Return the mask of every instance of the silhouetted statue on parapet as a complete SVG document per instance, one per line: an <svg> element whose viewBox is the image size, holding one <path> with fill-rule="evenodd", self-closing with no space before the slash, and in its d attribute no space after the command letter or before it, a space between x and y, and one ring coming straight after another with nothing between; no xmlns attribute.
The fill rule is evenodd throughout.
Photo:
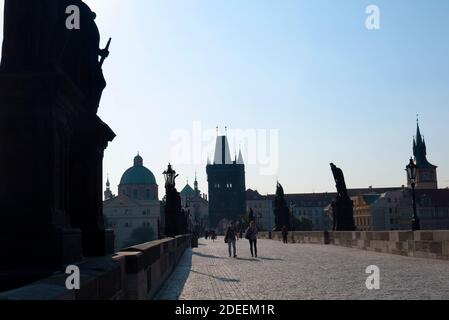
<svg viewBox="0 0 449 320"><path fill-rule="evenodd" d="M41 0L37 1L21 0L5 0L5 21L1 68L2 72L8 73L27 72L60 72L65 74L81 91L84 95L84 106L87 111L96 113L102 94L106 84L101 67L101 63L109 54L108 49L100 49L100 34L95 22L96 15L82 0ZM65 22L69 16L66 12L66 8L71 5L78 6L80 14L80 29L68 29Z"/></svg>
<svg viewBox="0 0 449 320"><path fill-rule="evenodd" d="M291 230L290 221L290 213L286 202L283 188L281 184L277 182L277 188L274 203L275 226L274 231L281 231L284 226L289 230Z"/></svg>
<svg viewBox="0 0 449 320"><path fill-rule="evenodd" d="M0 259L0 291L49 275L66 265L79 261L84 256L101 256L113 252L113 234L104 228L102 208L102 167L103 153L108 144L115 136L111 129L96 115L103 90L106 85L101 66L109 51L99 49L100 35L94 20L96 15L80 0L5 0L2 58L0 66L0 200L0 249L4 258ZM66 9L73 5L79 7L80 29L67 29L66 22L68 16Z"/></svg>
<svg viewBox="0 0 449 320"><path fill-rule="evenodd" d="M343 172L340 168L336 167L332 162L330 165L336 183L337 193L336 199L332 203L332 207L333 221L334 231L354 231L355 227L353 213L353 203L348 194Z"/></svg>

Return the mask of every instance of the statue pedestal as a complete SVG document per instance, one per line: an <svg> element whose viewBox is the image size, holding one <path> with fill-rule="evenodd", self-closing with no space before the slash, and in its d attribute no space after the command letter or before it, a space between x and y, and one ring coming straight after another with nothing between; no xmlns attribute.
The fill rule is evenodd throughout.
<svg viewBox="0 0 449 320"><path fill-rule="evenodd" d="M108 141L110 141L116 136L106 124L105 124L95 115L85 112L78 115L73 123L74 129L70 151L69 186L69 195L68 210L70 214L71 222L71 226L82 230L83 236L83 252L84 256L101 256L112 253L114 246L114 241L113 232L104 229L103 210L102 204L103 196L102 188L103 184L103 179L102 175L103 169L102 164L104 151L107 146Z"/></svg>
<svg viewBox="0 0 449 320"><path fill-rule="evenodd" d="M1 229L0 236L1 243L0 246L1 253L0 272L0 292L11 290L52 275L56 271L60 271L64 272L63 266L82 260L81 241L81 231L77 229L63 229L51 228L47 230L24 230L25 231L11 232L6 232Z"/></svg>
<svg viewBox="0 0 449 320"><path fill-rule="evenodd" d="M81 260L83 256L109 254L113 245L113 236L102 226L102 164L103 152L107 144L114 136L113 132L94 115L89 115L83 108L83 96L65 76L55 73L33 74L0 74L0 256L0 291L4 291L47 276L53 272L62 270L64 266Z"/></svg>
<svg viewBox="0 0 449 320"><path fill-rule="evenodd" d="M339 198L333 203L332 209L335 213L336 221L336 231L355 231L355 225L353 215L353 201L349 199Z"/></svg>
<svg viewBox="0 0 449 320"><path fill-rule="evenodd" d="M70 124L75 112L76 93L67 81L55 74L6 75L2 74L0 78L0 200L0 252L2 256L0 260L0 283L4 284L7 278L10 286L47 275L63 266L81 260L81 230L71 229L69 214L67 208L68 199L67 192L69 145L72 129Z"/></svg>

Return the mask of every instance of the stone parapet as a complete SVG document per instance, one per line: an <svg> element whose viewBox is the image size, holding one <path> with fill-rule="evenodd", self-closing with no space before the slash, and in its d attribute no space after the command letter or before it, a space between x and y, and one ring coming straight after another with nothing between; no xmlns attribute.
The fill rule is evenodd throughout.
<svg viewBox="0 0 449 320"><path fill-rule="evenodd" d="M80 290L67 290L66 281L69 276L62 271L52 276L17 289L0 293L0 300L139 300L152 299L176 266L185 251L190 245L190 235L185 235L172 238L158 240L124 249L111 256L96 258L89 258L73 265L78 266L80 271Z"/></svg>
<svg viewBox="0 0 449 320"><path fill-rule="evenodd" d="M344 232L329 232L325 231L309 232L289 232L288 239L289 243L328 244L329 244L364 250L413 257L440 259L449 260L449 231L444 230L440 231L404 231ZM272 232L270 237L274 240L282 241L282 236L280 232ZM270 239L269 232L260 232L259 237L263 239Z"/></svg>

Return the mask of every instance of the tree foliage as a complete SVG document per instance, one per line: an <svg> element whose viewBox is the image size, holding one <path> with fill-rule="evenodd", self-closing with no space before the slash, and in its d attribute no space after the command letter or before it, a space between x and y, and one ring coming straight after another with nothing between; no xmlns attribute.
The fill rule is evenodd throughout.
<svg viewBox="0 0 449 320"><path fill-rule="evenodd" d="M137 228L132 231L130 239L127 241L125 247L128 247L148 242L155 240L155 234L153 228L149 226L142 226L138 228Z"/></svg>

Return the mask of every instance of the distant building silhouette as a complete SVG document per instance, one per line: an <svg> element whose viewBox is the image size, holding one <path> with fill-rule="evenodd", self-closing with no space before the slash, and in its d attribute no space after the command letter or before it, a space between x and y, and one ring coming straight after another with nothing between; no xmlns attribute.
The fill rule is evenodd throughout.
<svg viewBox="0 0 449 320"><path fill-rule="evenodd" d="M115 234L115 248L120 249L129 245L133 241L132 237L133 233L136 229L143 228L152 229L151 240L157 239L158 232L158 220L161 222L162 205L158 198L158 186L152 172L147 168L143 166L143 158L138 154L134 159L134 165L123 173L120 182L118 196L113 196L110 187L109 178L106 184L105 199L103 206L103 211L105 219L105 227L109 229L113 229Z"/></svg>
<svg viewBox="0 0 449 320"><path fill-rule="evenodd" d="M210 226L215 227L218 223L224 219L237 221L241 215L245 214L246 210L245 183L245 167L241 150L233 162L229 151L228 141L226 136L217 136L214 162L207 165L206 169L208 178L209 196L209 212Z"/></svg>
<svg viewBox="0 0 449 320"><path fill-rule="evenodd" d="M194 188L191 187L187 181L187 183L180 193L182 207L190 211L192 222L193 227L199 227L195 230L206 228L209 226L209 203L206 195L201 193L199 189L197 178L195 176Z"/></svg>

